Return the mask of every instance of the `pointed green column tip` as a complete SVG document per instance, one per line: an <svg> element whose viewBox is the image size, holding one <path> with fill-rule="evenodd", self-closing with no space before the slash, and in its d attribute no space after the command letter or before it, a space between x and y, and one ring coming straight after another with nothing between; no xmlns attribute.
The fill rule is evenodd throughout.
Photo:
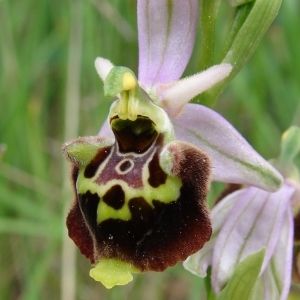
<svg viewBox="0 0 300 300"><path fill-rule="evenodd" d="M100 282L108 289L109 289L117 285L125 285L132 281L133 277L131 273L141 273L141 271L129 263L114 259L101 259L94 268L90 270L90 276L95 280Z"/></svg>

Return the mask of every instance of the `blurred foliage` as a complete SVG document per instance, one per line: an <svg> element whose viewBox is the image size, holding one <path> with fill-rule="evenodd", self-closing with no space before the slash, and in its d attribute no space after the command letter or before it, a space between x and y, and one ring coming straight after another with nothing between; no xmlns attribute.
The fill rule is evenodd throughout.
<svg viewBox="0 0 300 300"><path fill-rule="evenodd" d="M0 6L0 144L7 145L0 164L0 232L1 254L0 299L58 299L61 292L61 265L66 263L62 258L62 245L65 238L64 227L65 207L70 205L72 198L70 190L66 189L68 182L67 168L61 153L61 146L64 141L82 135L96 135L106 116L111 102L103 97L102 83L94 69L94 61L97 56L109 58L115 65L125 65L137 72L138 55L136 19L136 0L73 0L67 1L1 0ZM250 61L221 96L215 109L223 115L250 141L254 148L267 159L278 155L281 134L292 124L300 126L300 47L299 38L300 18L300 2L296 0L284 0L278 16ZM76 259L76 299L200 299L203 288L203 281L185 271L180 264L163 273L139 275L127 286L106 290L88 276L89 262L79 254ZM228 7L223 3L218 22L217 38L222 39L228 16ZM197 69L201 38L199 35L193 55L185 74L193 74Z"/></svg>

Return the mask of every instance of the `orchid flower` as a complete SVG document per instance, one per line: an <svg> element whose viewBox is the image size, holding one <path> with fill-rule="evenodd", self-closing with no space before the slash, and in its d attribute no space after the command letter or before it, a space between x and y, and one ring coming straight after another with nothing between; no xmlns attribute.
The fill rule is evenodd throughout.
<svg viewBox="0 0 300 300"><path fill-rule="evenodd" d="M216 295L220 294L222 290L234 275L239 263L245 259L251 254L259 252L262 248L266 249L258 280L252 287L252 299L287 299L291 281L293 258L293 249L294 229L293 210L300 207L299 193L300 185L294 180L299 180L298 174L295 179L286 178L282 187L276 193L270 193L254 187L249 187L233 192L219 202L212 210L213 233L209 242L205 244L202 250L188 258L184 263L184 267L191 272L201 277L206 277L207 269L211 265L211 284ZM288 149L289 159L279 160L279 165L290 166L290 176L293 169L290 163L291 151L297 153L300 149L300 129L291 128L283 136L283 143L287 144L281 149ZM243 290L243 284L249 284L239 278ZM295 232L295 236L300 233Z"/></svg>
<svg viewBox="0 0 300 300"><path fill-rule="evenodd" d="M190 58L196 34L198 7L197 0L182 0L166 1L138 1L139 59L139 78L127 67L115 67L107 59L97 58L95 63L98 74L104 80L104 95L115 99L111 106L107 121L100 131L99 136L78 138L64 145L63 150L72 167L72 180L76 198L66 221L70 236L81 251L95 267L89 273L94 279L102 282L107 288L128 283L132 278L131 272L162 271L201 249L211 236L211 224L206 198L211 180L255 185L266 190L275 191L281 184L281 175L258 154L225 119L215 112L203 106L187 103L195 96L225 78L230 73L231 67L228 63L214 66L201 73L179 80Z"/></svg>

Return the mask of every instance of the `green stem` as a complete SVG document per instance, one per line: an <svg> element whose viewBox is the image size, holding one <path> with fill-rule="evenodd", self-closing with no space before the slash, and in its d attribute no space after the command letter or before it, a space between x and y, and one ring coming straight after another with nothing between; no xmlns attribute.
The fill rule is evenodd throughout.
<svg viewBox="0 0 300 300"><path fill-rule="evenodd" d="M218 10L220 4L220 0L201 0L199 5L200 9L200 13L201 19L200 17L201 43L200 50L199 65L198 69L200 71L204 70L213 65L215 45L215 36L216 22Z"/></svg>
<svg viewBox="0 0 300 300"><path fill-rule="evenodd" d="M221 63L229 52L236 37L243 24L248 16L252 8L252 3L245 5L236 8L233 13L230 21L229 28L226 36L224 45L222 50L221 57L214 63L217 64ZM210 107L214 106L216 102L218 97L223 91L226 86L230 82L237 72L236 67L232 72L227 78L199 96L199 103Z"/></svg>
<svg viewBox="0 0 300 300"><path fill-rule="evenodd" d="M210 266L207 270L207 275L204 279L206 292L207 294L207 299L210 300L216 300L216 297L212 289L211 280L211 268Z"/></svg>
<svg viewBox="0 0 300 300"><path fill-rule="evenodd" d="M218 63L222 62L226 55L229 51L240 29L245 21L251 10L253 5L250 2L250 4L237 7L233 12L231 18L229 22L229 26L228 27L229 29L226 36L220 59L219 58Z"/></svg>
<svg viewBox="0 0 300 300"><path fill-rule="evenodd" d="M228 40L225 44L222 59L217 63L230 63L233 67L231 74L224 80L212 88L201 95L197 101L199 103L210 106L214 105L218 96L241 69L249 59L258 46L259 43L277 14L281 4L281 0L256 0L254 1L236 8L231 23L228 34Z"/></svg>

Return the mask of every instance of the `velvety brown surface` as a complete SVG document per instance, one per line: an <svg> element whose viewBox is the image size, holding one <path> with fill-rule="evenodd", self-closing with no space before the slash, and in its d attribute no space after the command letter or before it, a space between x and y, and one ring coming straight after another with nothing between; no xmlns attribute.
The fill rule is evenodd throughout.
<svg viewBox="0 0 300 300"><path fill-rule="evenodd" d="M148 181L148 182L151 186L156 188L165 183L167 179L167 175L162 169L159 163L159 154L157 151L149 164L149 171L150 175Z"/></svg>
<svg viewBox="0 0 300 300"><path fill-rule="evenodd" d="M91 256L93 251L95 263L102 257L111 258L117 258L131 263L143 271L151 270L160 271L185 259L190 255L198 251L211 236L211 224L205 198L209 188L210 164L208 157L201 151L192 145L181 142L174 142L169 145L169 150L174 154L174 164L172 172L181 178L183 184L181 188L179 198L170 203L165 203L153 198L153 208L141 197L130 199L129 204L131 219L127 221L118 219L107 219L97 225L97 207L100 200L99 195L88 192L79 196L79 206L76 202L70 213L68 219L69 234L84 255L92 261ZM87 221L86 226L83 230L83 220ZM82 211L84 217L80 216Z"/></svg>
<svg viewBox="0 0 300 300"><path fill-rule="evenodd" d="M93 241L89 231L83 218L82 214L78 205L77 201L70 211L67 218L66 224L68 229L69 235L69 236L74 242L79 249L81 253L85 256L90 260L93 265L94 261L94 258Z"/></svg>

